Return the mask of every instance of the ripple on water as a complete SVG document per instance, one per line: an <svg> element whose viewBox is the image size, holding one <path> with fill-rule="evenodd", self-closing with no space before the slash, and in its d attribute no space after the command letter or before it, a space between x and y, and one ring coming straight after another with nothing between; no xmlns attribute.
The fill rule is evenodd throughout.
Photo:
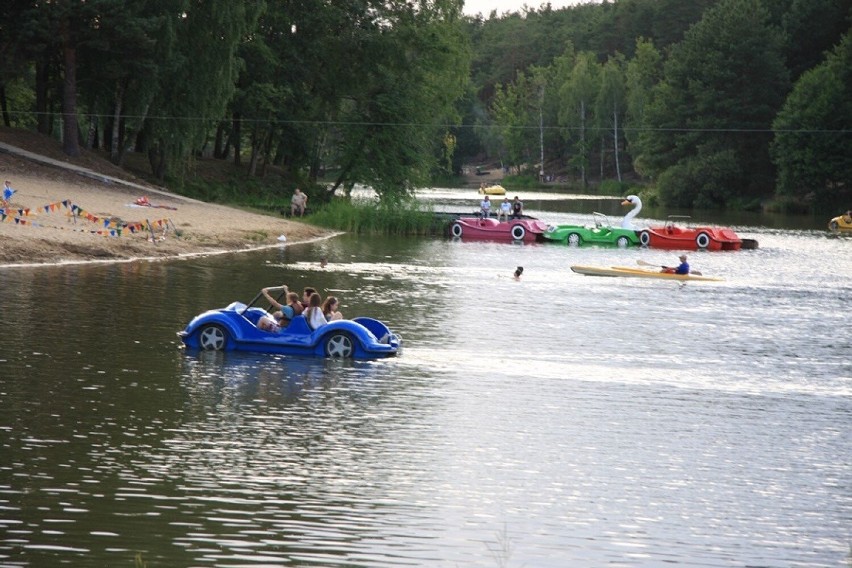
<svg viewBox="0 0 852 568"><path fill-rule="evenodd" d="M4 353L0 354L0 449L0 564L121 565L139 559L150 565L536 566L595 565L836 565L848 555L849 465L850 335L841 333L850 294L848 250L818 235L756 229L760 250L689 255L695 269L725 278L725 282L687 284L583 277L570 271L570 264L614 266L671 262L672 251L523 246L431 240L351 238L236 257L154 264L130 273L103 268L54 273L48 283L35 274L8 273L10 295L0 298L0 319L15 313L15 301L27 296L21 320L4 328ZM402 358L371 363L179 351L174 334L199 310L255 294L258 283L273 280L337 291L348 313L378 315L406 337ZM131 324L107 335L89 307L120 302ZM29 333L58 304L80 327L73 334L51 328ZM88 289L86 299L64 299L54 282ZM526 267L520 283L508 277L518 264ZM321 271L315 261L321 254L333 261ZM149 300L134 313L139 296Z"/></svg>

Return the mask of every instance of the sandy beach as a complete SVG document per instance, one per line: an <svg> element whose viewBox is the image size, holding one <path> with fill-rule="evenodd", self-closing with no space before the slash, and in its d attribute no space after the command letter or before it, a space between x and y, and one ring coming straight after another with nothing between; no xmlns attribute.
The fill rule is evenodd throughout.
<svg viewBox="0 0 852 568"><path fill-rule="evenodd" d="M185 198L128 176L109 163L89 156L73 160L64 157L57 147L46 147L35 138L28 144L13 145L0 131L0 184L8 179L15 192L0 217L0 267L94 261L121 261L234 251L271 246L281 246L332 236L333 232L290 220L278 215L266 215ZM140 206L136 201L144 197L150 205Z"/></svg>

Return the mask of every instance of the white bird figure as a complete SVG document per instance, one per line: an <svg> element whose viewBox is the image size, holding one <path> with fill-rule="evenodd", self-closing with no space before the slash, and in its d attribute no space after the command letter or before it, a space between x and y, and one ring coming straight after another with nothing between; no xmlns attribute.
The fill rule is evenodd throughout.
<svg viewBox="0 0 852 568"><path fill-rule="evenodd" d="M632 223L633 218L635 218L642 209L642 203L639 197L635 195L628 195L621 204L624 205L634 205L633 209L625 215L621 223L621 228L636 230Z"/></svg>

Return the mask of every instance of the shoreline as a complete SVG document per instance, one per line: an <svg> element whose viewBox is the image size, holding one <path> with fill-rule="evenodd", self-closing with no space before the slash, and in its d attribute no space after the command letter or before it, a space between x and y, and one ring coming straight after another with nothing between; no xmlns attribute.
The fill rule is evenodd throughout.
<svg viewBox="0 0 852 568"><path fill-rule="evenodd" d="M165 262L212 256L217 256L229 254L238 254L276 248L284 248L292 246L312 243L333 238L345 233L338 232L327 235L299 241L264 245L234 249L227 249L179 253L172 256L159 256L92 259L76 259L53 262L19 263L0 263L0 271L7 270L34 268L59 268L85 265L106 264L118 264L140 262Z"/></svg>
<svg viewBox="0 0 852 568"><path fill-rule="evenodd" d="M280 216L244 210L219 204L205 202L171 193L167 189L117 176L123 173L107 162L102 168L115 174L110 175L85 166L38 154L0 141L0 183L8 179L15 192L0 217L0 269L69 266L82 264L115 263L165 260L233 253L294 245L333 237L343 233L290 220ZM150 206L139 206L137 200L146 197ZM89 158L96 169L103 160Z"/></svg>

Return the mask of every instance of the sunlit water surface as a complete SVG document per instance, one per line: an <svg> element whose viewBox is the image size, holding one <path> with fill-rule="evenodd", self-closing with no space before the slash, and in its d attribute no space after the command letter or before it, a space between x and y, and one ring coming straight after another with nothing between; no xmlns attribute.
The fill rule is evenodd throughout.
<svg viewBox="0 0 852 568"><path fill-rule="evenodd" d="M570 265L672 264L676 252L468 242L445 239L383 239L342 237L307 245L182 261L0 270L0 565L5 566L307 566L848 566L852 523L852 361L849 315L852 239L829 239L822 230L798 231L737 226L738 231L761 242L757 251L690 254L692 267L725 281L688 283L585 277L571 272ZM376 362L345 362L246 354L185 353L174 334L197 312L253 297L260 287L284 282L297 289L310 284L341 297L344 315L373 315L386 321L406 339L402 357ZM548 222L588 222L586 213L537 211ZM517 265L526 269L520 282L510 277Z"/></svg>

